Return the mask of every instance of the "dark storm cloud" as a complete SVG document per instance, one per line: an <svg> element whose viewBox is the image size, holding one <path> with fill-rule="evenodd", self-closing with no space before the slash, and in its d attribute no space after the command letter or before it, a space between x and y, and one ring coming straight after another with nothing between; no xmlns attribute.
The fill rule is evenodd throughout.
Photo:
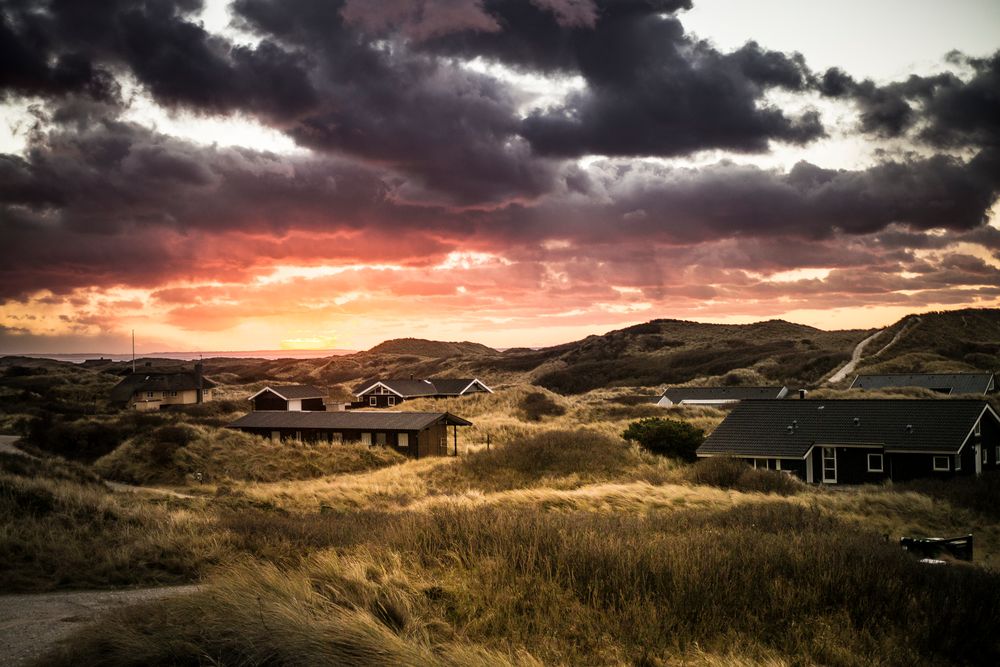
<svg viewBox="0 0 1000 667"><path fill-rule="evenodd" d="M828 70L816 81L818 90L828 97L853 99L860 109L860 126L862 131L897 138L916 128L918 138L936 147L997 146L1000 142L1000 51L987 58L968 58L957 53L949 54L954 63L967 66L972 72L966 81L950 72L928 77L914 75L905 80L880 86L869 80L857 81L839 69Z"/></svg>
<svg viewBox="0 0 1000 667"><path fill-rule="evenodd" d="M565 157L593 154L677 156L712 148L762 153L772 140L803 144L824 135L824 131L816 112L792 119L779 110L761 104L767 88L803 89L810 74L801 56L769 51L752 42L728 55L686 34L679 20L664 15L690 6L689 2L601 2L595 7L594 21L568 24L537 2L485 2L484 9L495 17L501 29L489 31L460 30L422 45L429 51L463 57L483 56L519 69L578 74L586 81L586 89L572 95L559 109L535 111L524 121L520 131L538 154Z"/></svg>

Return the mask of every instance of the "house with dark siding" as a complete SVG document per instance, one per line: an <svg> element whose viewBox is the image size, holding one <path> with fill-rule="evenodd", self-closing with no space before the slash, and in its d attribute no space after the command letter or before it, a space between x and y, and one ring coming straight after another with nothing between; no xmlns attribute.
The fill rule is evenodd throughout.
<svg viewBox="0 0 1000 667"><path fill-rule="evenodd" d="M808 482L835 484L877 483L886 480L903 481L915 478L969 476L1000 468L1000 418L985 400L894 400L860 399L856 400L750 400L739 403L696 451L699 457L725 456L741 459L755 467L788 472Z"/></svg>
<svg viewBox="0 0 1000 667"><path fill-rule="evenodd" d="M253 411L229 424L229 428L269 438L273 443L296 442L333 445L354 442L372 446L389 446L407 456L417 458L448 455L450 445L453 452L457 452L457 426L470 426L471 422L446 412L347 411L329 412L280 410L276 411ZM450 444L448 429L452 427Z"/></svg>
<svg viewBox="0 0 1000 667"><path fill-rule="evenodd" d="M994 374L989 372L979 373L949 373L894 374L872 375L857 375L849 389L876 390L910 387L924 388L943 394L973 394L984 395L995 390L995 381Z"/></svg>
<svg viewBox="0 0 1000 667"><path fill-rule="evenodd" d="M788 391L786 386L719 386L707 387L685 386L668 387L656 404L666 407L674 405L724 405L752 399L780 399L785 397Z"/></svg>
<svg viewBox="0 0 1000 667"><path fill-rule="evenodd" d="M325 411L324 395L322 391L312 385L283 385L281 386L267 386L248 398L254 411L269 410L298 411Z"/></svg>
<svg viewBox="0 0 1000 667"><path fill-rule="evenodd" d="M407 400L418 398L445 398L463 396L479 393L493 393L491 389L477 378L458 379L440 378L431 378L427 379L390 379L365 381L354 388L355 407L392 407Z"/></svg>

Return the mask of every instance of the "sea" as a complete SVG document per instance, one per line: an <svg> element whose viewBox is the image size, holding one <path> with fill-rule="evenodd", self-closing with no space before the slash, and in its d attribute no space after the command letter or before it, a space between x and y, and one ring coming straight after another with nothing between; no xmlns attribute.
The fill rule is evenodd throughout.
<svg viewBox="0 0 1000 667"><path fill-rule="evenodd" d="M275 350L172 352L136 353L135 359L168 359L186 361L202 359L224 358L263 359L271 360L280 359L309 359L354 354L356 350L336 349L325 350ZM36 353L32 354L0 354L0 356L14 356L49 359L74 363L82 363L89 360L129 361L133 358L131 354L86 353Z"/></svg>

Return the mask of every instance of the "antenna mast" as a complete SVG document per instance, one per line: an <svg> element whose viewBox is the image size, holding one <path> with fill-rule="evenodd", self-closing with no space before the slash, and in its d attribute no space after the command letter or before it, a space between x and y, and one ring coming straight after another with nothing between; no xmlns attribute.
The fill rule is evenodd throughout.
<svg viewBox="0 0 1000 667"><path fill-rule="evenodd" d="M133 375L136 371L135 364L135 341L134 328L132 331L132 369Z"/></svg>

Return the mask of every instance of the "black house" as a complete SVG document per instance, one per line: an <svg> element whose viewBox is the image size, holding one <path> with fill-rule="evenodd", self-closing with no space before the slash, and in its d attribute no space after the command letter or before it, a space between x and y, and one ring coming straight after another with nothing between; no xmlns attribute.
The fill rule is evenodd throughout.
<svg viewBox="0 0 1000 667"><path fill-rule="evenodd" d="M321 390L311 385L287 385L274 387L268 386L249 397L254 411L267 410L298 411L322 411L326 409Z"/></svg>
<svg viewBox="0 0 1000 667"><path fill-rule="evenodd" d="M469 421L445 412L342 411L335 412L302 411L254 411L227 425L231 428L267 437L276 443L290 441L294 442L338 444L356 442L371 446L388 446L408 456L416 458L449 454L448 426L452 427L452 447L457 450L457 427L472 425Z"/></svg>
<svg viewBox="0 0 1000 667"><path fill-rule="evenodd" d="M989 372L977 373L930 373L867 375L857 375L849 389L878 390L890 388L915 387L922 388L944 394L975 394L982 395L995 390L994 374Z"/></svg>
<svg viewBox="0 0 1000 667"><path fill-rule="evenodd" d="M353 407L392 407L407 400L418 398L442 398L463 396L478 393L494 393L483 382L476 378L459 379L437 378L427 379L390 379L365 381L354 388L354 393L357 399Z"/></svg>
<svg viewBox="0 0 1000 667"><path fill-rule="evenodd" d="M835 484L875 483L887 479L898 481L921 477L946 477L975 474L1000 468L1000 419L986 401L978 400L752 400L739 403L697 450L698 457L727 456L742 459L756 467L789 472L808 482Z"/></svg>

